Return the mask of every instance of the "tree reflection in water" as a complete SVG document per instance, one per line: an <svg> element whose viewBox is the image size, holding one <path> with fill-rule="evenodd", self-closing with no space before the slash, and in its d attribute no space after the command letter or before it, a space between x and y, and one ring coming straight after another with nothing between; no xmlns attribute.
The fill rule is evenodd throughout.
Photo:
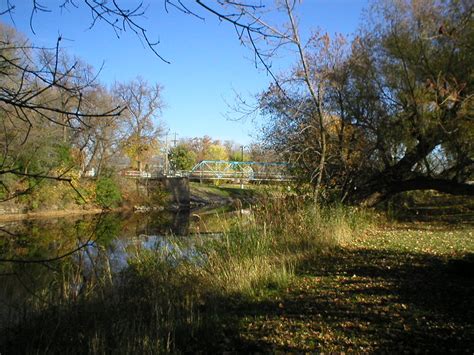
<svg viewBox="0 0 474 355"><path fill-rule="evenodd" d="M29 220L3 223L0 227L0 304L0 329L28 319L30 310L37 311L51 304L65 304L75 301L92 290L99 288L106 289L140 249L156 249L173 250L173 244L169 242L168 236L188 236L190 229L190 211L179 211L175 213L165 212L141 213L112 213L51 219Z"/></svg>

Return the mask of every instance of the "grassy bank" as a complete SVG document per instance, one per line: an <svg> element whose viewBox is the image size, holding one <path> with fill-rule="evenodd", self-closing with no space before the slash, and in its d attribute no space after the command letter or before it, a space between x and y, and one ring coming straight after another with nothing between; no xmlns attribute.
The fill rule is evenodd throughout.
<svg viewBox="0 0 474 355"><path fill-rule="evenodd" d="M22 184L26 186L30 184L29 192L15 197L0 193L0 197L5 198L0 207L0 220L6 220L23 219L41 217L54 217L75 214L88 214L103 210L131 209L135 206L163 206L167 204L169 192L160 186L156 186L148 191L146 182L128 178L118 175L114 175L110 177L84 178L74 177L70 183L45 180L33 181L26 179Z"/></svg>
<svg viewBox="0 0 474 355"><path fill-rule="evenodd" d="M473 275L474 230L468 226L452 226L421 223L388 225L367 231L353 241L350 246L338 248L319 256L318 260L310 259L300 264L289 287L259 301L244 303L236 312L240 321L239 347L254 351L329 352L356 352L421 353L456 353L471 352L474 348L474 335L472 301L474 294Z"/></svg>
<svg viewBox="0 0 474 355"><path fill-rule="evenodd" d="M212 206L221 205L235 206L242 203L243 205L254 204L261 198L276 197L280 197L283 195L281 186L263 185L251 185L253 184L244 185L243 189L237 184L224 184L218 185L207 183L190 182L191 203L199 205L208 205Z"/></svg>
<svg viewBox="0 0 474 355"><path fill-rule="evenodd" d="M59 267L57 283L27 304L28 310L5 331L0 348L0 352L129 353L185 352L194 351L400 351L472 351L474 337L470 301L473 295L472 279L459 271L466 259L451 261L474 251L474 239L471 227L461 225L455 228L438 225L386 223L373 224L378 217L364 210L339 206L324 208L303 205L293 200L268 200L258 206L252 213L236 219L222 219L223 235L178 239L158 250L135 249L128 268L116 276L106 271L107 260L96 259L98 271L86 282L71 262L49 266Z"/></svg>

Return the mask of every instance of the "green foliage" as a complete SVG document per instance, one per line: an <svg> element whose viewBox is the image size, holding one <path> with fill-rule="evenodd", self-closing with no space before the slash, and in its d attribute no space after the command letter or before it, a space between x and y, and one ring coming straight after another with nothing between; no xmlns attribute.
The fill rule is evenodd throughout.
<svg viewBox="0 0 474 355"><path fill-rule="evenodd" d="M18 181L17 177L11 174L4 174L0 176L0 199L2 199L7 198L10 192L12 192L8 190Z"/></svg>
<svg viewBox="0 0 474 355"><path fill-rule="evenodd" d="M119 215L109 213L107 214L101 214L96 222L97 224L95 234L95 241L100 245L106 247L116 238L119 236L123 226L122 221Z"/></svg>
<svg viewBox="0 0 474 355"><path fill-rule="evenodd" d="M169 160L173 170L191 170L196 163L196 153L189 148L185 145L180 144L170 150L169 156Z"/></svg>
<svg viewBox="0 0 474 355"><path fill-rule="evenodd" d="M58 144L55 148L57 156L57 161L60 166L65 167L70 167L74 162L74 160L71 154L71 146L65 143L60 143L62 144Z"/></svg>
<svg viewBox="0 0 474 355"><path fill-rule="evenodd" d="M239 151L233 151L229 156L229 160L232 161L247 161L253 160L251 156L251 155L246 152L244 152L243 156L243 160L242 159L242 153Z"/></svg>
<svg viewBox="0 0 474 355"><path fill-rule="evenodd" d="M120 190L115 181L110 178L102 177L97 180L96 187L96 201L101 207L106 208L112 208L117 206L121 202L122 198Z"/></svg>

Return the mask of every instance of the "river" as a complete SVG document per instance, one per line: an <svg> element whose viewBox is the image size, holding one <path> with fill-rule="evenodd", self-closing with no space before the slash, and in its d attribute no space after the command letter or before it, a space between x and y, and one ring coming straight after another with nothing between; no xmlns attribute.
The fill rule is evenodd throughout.
<svg viewBox="0 0 474 355"><path fill-rule="evenodd" d="M223 211L209 211L197 214L186 210L176 212L116 213L6 222L0 223L0 329L28 319L28 309L34 309L60 299L72 300L84 292L125 269L134 259L140 249L171 251L179 240L182 256L191 257L194 251L193 244L201 238L211 238L221 232Z"/></svg>

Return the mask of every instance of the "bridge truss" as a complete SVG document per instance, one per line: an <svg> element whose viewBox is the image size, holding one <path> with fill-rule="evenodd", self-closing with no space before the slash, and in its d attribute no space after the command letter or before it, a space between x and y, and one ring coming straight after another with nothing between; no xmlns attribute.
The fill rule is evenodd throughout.
<svg viewBox="0 0 474 355"><path fill-rule="evenodd" d="M223 180L237 180L235 179L250 181L290 181L294 178L288 172L289 164L282 162L261 162L247 161L243 162L237 161L209 160L204 160L197 164L188 174L190 179Z"/></svg>

